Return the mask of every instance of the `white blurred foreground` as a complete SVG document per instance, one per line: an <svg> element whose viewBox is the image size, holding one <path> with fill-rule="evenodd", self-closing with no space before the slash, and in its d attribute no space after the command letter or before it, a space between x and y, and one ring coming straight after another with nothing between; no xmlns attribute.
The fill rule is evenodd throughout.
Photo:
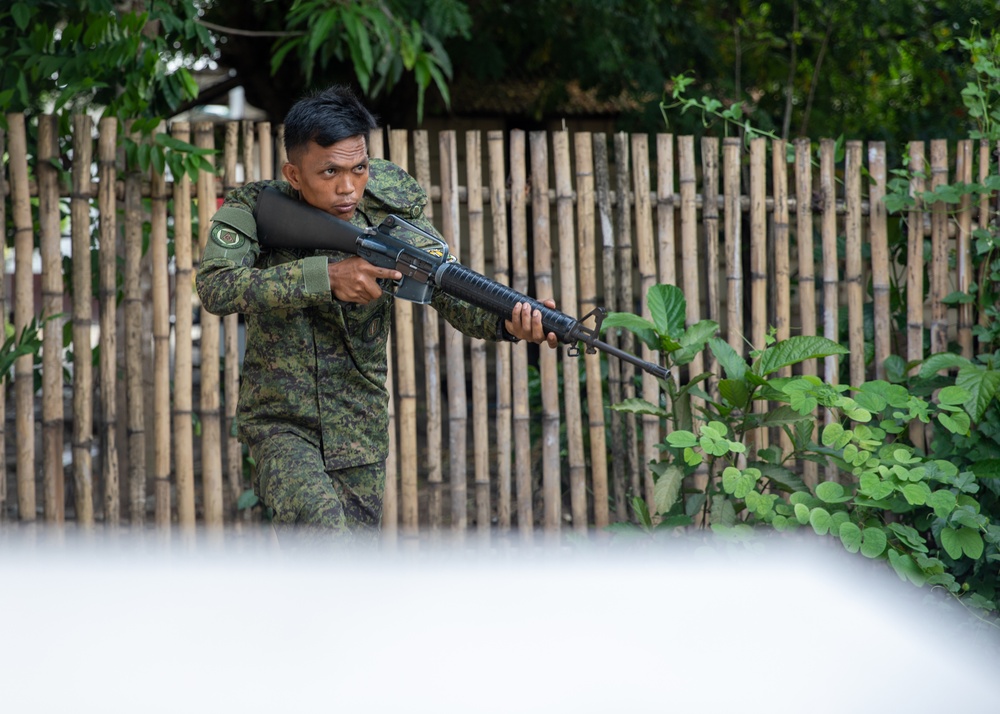
<svg viewBox="0 0 1000 714"><path fill-rule="evenodd" d="M902 582L887 569L812 543L769 543L758 551L697 547L682 541L637 550L579 545L548 548L427 546L388 553L338 551L290 556L267 544L161 550L90 541L52 546L7 537L0 541L0 712L46 712L343 712L526 713L658 711L741 712L1000 712L1000 631L979 625L972 616Z"/></svg>

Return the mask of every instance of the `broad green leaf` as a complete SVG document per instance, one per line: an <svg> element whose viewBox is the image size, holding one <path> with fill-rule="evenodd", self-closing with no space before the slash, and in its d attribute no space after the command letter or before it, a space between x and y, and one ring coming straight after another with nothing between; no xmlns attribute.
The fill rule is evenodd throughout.
<svg viewBox="0 0 1000 714"><path fill-rule="evenodd" d="M794 506L794 513L798 522L803 525L809 523L810 517L810 511L809 507L802 503L796 503Z"/></svg>
<svg viewBox="0 0 1000 714"><path fill-rule="evenodd" d="M930 490L926 483L921 482L919 483L911 483L904 485L901 489L902 494L908 503L912 505L921 505L925 504L927 499L930 494Z"/></svg>
<svg viewBox="0 0 1000 714"><path fill-rule="evenodd" d="M957 529L946 527L940 533L941 544L944 549L953 560L958 560L963 554L975 560L982 556L984 549L984 544L980 533L972 528L964 527Z"/></svg>
<svg viewBox="0 0 1000 714"><path fill-rule="evenodd" d="M839 536L845 548L852 553L857 553L860 549L862 541L862 533L860 528L852 522L848 522L840 525L839 530Z"/></svg>
<svg viewBox="0 0 1000 714"><path fill-rule="evenodd" d="M926 505L934 509L936 515L940 518L947 518L949 514L953 511L957 503L955 494L950 491L943 489L939 489L932 492L926 499Z"/></svg>
<svg viewBox="0 0 1000 714"><path fill-rule="evenodd" d="M647 293L647 305L650 311L655 329L659 334L679 339L684 331L686 315L686 300L681 290L677 286L666 284L658 284L652 286Z"/></svg>
<svg viewBox="0 0 1000 714"><path fill-rule="evenodd" d="M868 527L863 530L862 534L861 553L869 558L877 558L884 552L887 542L887 538L885 533L881 528L875 527Z"/></svg>
<svg viewBox="0 0 1000 714"><path fill-rule="evenodd" d="M829 512L825 508L818 507L811 510L809 516L809 522L817 535L825 535L829 532L832 520Z"/></svg>
<svg viewBox="0 0 1000 714"><path fill-rule="evenodd" d="M749 400L749 391L744 381L733 379L723 379L718 382L719 393L730 405L737 409L746 410Z"/></svg>
<svg viewBox="0 0 1000 714"><path fill-rule="evenodd" d="M891 565L901 580L908 580L919 587L923 585L927 582L927 577L920 569L910 555L905 553L901 554L891 548L888 552L888 557Z"/></svg>
<svg viewBox="0 0 1000 714"><path fill-rule="evenodd" d="M785 467L775 464L769 464L755 461L749 464L760 470L762 476L770 480L772 484L776 484L783 490L789 492L797 492L806 491L807 487L798 474Z"/></svg>
<svg viewBox="0 0 1000 714"><path fill-rule="evenodd" d="M659 474L654 486L654 505L658 514L667 514L678 500L684 475L682 469L673 465L667 465L660 468L654 467L653 471Z"/></svg>
<svg viewBox="0 0 1000 714"><path fill-rule="evenodd" d="M694 447L697 443L697 437L691 432L684 430L679 430L670 433L666 437L667 443L674 447L680 448L689 447Z"/></svg>
<svg viewBox="0 0 1000 714"><path fill-rule="evenodd" d="M971 397L971 394L963 388L958 386L948 386L941 389L938 393L938 401L940 404L955 405L961 405Z"/></svg>
<svg viewBox="0 0 1000 714"><path fill-rule="evenodd" d="M733 526L737 522L737 518L735 508L732 502L724 496L717 495L712 497L712 506L710 510L710 515L711 523L726 526Z"/></svg>
<svg viewBox="0 0 1000 714"><path fill-rule="evenodd" d="M958 367L960 368L969 366L971 364L968 359L952 353L938 353L926 359L920 368L919 375L920 379L927 379L933 376L942 370Z"/></svg>
<svg viewBox="0 0 1000 714"><path fill-rule="evenodd" d="M679 339L680 344L685 347L692 346L702 349L707 341L715 335L719 328L718 323L710 320L702 320L687 329Z"/></svg>
<svg viewBox="0 0 1000 714"><path fill-rule="evenodd" d="M721 366L723 367L724 373L728 378L736 380L743 380L748 366L744 358L738 354L728 342L718 338L711 338L708 342L709 348Z"/></svg>
<svg viewBox="0 0 1000 714"><path fill-rule="evenodd" d="M793 336L774 345L764 350L757 361L757 374L764 377L786 366L797 364L805 360L835 355L848 354L848 350L837 343L823 337L813 336Z"/></svg>
<svg viewBox="0 0 1000 714"><path fill-rule="evenodd" d="M666 410L640 398L630 398L611 406L614 411L644 415L652 415L666 418L670 415Z"/></svg>
<svg viewBox="0 0 1000 714"><path fill-rule="evenodd" d="M977 365L971 365L960 370L956 380L956 386L960 387L967 391L970 395L964 406L974 420L979 422L992 401L997 397L1000 390L1000 370L987 370Z"/></svg>
<svg viewBox="0 0 1000 714"><path fill-rule="evenodd" d="M929 552L925 540L915 528L899 523L890 523L885 527L894 534L911 549L923 553Z"/></svg>
<svg viewBox="0 0 1000 714"><path fill-rule="evenodd" d="M616 312L611 312L604 319L601 327L602 333L611 327L619 327L630 330L651 349L659 350L660 346L655 327L652 323L644 318L630 313Z"/></svg>
<svg viewBox="0 0 1000 714"><path fill-rule="evenodd" d="M841 503L850 500L850 494L845 494L845 489L841 484L833 481L825 481L817 485L815 489L816 496L826 503Z"/></svg>
<svg viewBox="0 0 1000 714"><path fill-rule="evenodd" d="M968 436L970 432L971 422L969 415L964 413L946 414L948 413L939 413L937 416L939 422L951 433Z"/></svg>
<svg viewBox="0 0 1000 714"><path fill-rule="evenodd" d="M259 499L252 489L246 489L239 497L237 503L237 510L244 510L256 506L259 501Z"/></svg>

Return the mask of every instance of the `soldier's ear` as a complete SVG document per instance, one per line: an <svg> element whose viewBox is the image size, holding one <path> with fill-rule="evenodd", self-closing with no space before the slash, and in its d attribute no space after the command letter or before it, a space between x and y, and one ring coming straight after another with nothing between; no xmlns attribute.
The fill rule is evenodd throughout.
<svg viewBox="0 0 1000 714"><path fill-rule="evenodd" d="M299 183L299 168L290 162L286 162L282 167L281 171L284 178L291 186L297 190L300 188Z"/></svg>

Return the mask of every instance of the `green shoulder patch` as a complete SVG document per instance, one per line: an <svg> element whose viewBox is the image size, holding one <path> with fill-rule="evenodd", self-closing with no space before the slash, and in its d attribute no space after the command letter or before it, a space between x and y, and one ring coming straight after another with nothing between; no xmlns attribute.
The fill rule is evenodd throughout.
<svg viewBox="0 0 1000 714"><path fill-rule="evenodd" d="M245 243L245 237L230 227L220 224L216 224L212 229L210 234L213 241L220 246L230 250L239 248Z"/></svg>

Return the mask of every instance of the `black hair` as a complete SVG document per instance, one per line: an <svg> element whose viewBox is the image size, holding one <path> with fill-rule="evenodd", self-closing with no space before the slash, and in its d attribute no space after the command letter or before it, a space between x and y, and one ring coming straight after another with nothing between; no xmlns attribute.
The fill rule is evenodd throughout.
<svg viewBox="0 0 1000 714"><path fill-rule="evenodd" d="M284 143L286 153L290 159L296 151L307 147L311 141L324 148L344 139L361 135L368 146L371 129L378 127L376 119L347 85L334 85L324 90L316 92L297 101L288 112L284 120Z"/></svg>

